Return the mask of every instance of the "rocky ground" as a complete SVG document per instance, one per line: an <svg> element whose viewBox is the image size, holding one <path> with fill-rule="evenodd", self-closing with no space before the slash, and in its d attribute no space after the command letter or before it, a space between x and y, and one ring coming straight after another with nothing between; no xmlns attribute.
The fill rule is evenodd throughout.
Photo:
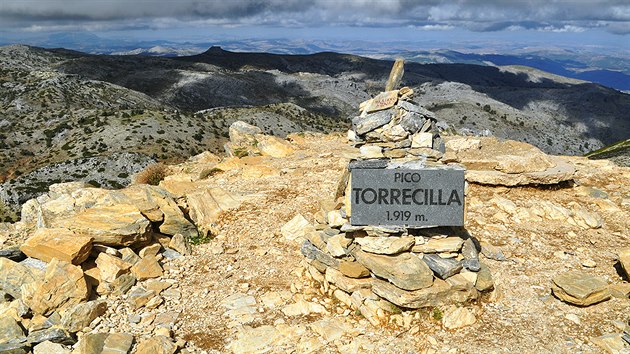
<svg viewBox="0 0 630 354"><path fill-rule="evenodd" d="M442 306L383 315L378 326L332 295L334 287L321 279L321 275L309 272L299 244L280 230L299 213L313 226L320 209L330 204L349 159L360 155L341 135L291 134L287 141L258 135L255 145L263 155L219 159L206 154L172 168L173 172L158 188L169 196L156 198L162 219L148 205L135 205L152 224L153 235L189 230L169 206L173 200L202 233L189 239L202 244L192 246L192 254L183 256L187 249L158 235L158 247L141 242L130 247L148 264L156 260L161 271L148 276L137 266L105 280L106 270L100 269L101 286L98 297L108 305L104 313L77 331L68 334L68 346L78 337L75 352L85 350L88 337L102 346L113 334L97 337L95 333L132 333L135 343L126 348L140 352L179 352L368 353L510 353L533 352L571 353L628 352L621 338L630 318L628 279L617 262L629 245L630 171L604 160L593 161L576 157L561 158L576 169L573 181L549 186L500 187L469 182L467 192L466 229L483 245L481 259L492 271L495 290L464 306L472 316L470 325L452 330L447 329L458 308ZM58 191L35 203L26 203L26 219L18 224L0 224L3 250L32 236L34 226L75 228L64 219L78 217L67 211L68 196ZM608 300L584 307L569 304L552 295L553 279L568 270L577 270L602 280L613 296ZM39 308L31 299L22 301L36 308L22 309L18 300L0 304L0 317L21 316L23 328L37 334L32 314ZM124 295L105 289L122 281L111 280L127 273L139 282ZM74 191L72 208L91 208L88 193ZM96 206L120 203L122 196L94 193ZM43 317L70 312L62 306L56 310L44 311ZM124 245L117 245L121 259L125 259ZM108 252L102 248L96 248L91 257ZM133 203L135 193L122 191ZM172 246L182 251L174 256ZM51 262L43 267L60 267Z"/></svg>

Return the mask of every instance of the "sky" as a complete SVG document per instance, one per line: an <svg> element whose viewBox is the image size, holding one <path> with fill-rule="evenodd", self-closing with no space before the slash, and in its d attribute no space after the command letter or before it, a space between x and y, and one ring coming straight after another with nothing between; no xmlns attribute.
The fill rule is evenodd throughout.
<svg viewBox="0 0 630 354"><path fill-rule="evenodd" d="M220 39L272 39L313 40L420 41L427 40L449 42L519 41L530 44L551 45L590 45L610 47L630 52L630 0L424 0L222 0L212 1L188 0L0 0L0 35L13 42L26 41L32 37L61 32L89 32L110 38L132 38L138 40L204 41Z"/></svg>

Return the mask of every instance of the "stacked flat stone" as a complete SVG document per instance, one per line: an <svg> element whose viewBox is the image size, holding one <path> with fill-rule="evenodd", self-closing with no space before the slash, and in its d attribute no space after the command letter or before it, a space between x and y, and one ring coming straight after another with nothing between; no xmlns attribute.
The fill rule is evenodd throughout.
<svg viewBox="0 0 630 354"><path fill-rule="evenodd" d="M339 207L326 212L323 208L316 216L318 222L314 229L304 233L306 240L302 243L301 252L307 259L310 273L321 273L312 277L328 284L323 287L333 287L332 294L358 311L376 326L386 317L386 313L397 313L404 309L414 309L469 302L478 299L481 293L493 290L493 281L488 267L480 261L476 243L465 230L458 228L409 229L404 227L367 226L363 227L352 226L348 223L344 205L340 202Z"/></svg>
<svg viewBox="0 0 630 354"><path fill-rule="evenodd" d="M434 114L413 101L414 90L408 87L397 90L385 91L373 98L362 103L359 108L359 115L352 119L353 128L348 133L348 137L356 146L360 146L361 157L366 159L373 158L402 158L408 156L424 156L433 160L438 160L444 152L444 143L439 134L440 128L446 128L445 123L439 122Z"/></svg>

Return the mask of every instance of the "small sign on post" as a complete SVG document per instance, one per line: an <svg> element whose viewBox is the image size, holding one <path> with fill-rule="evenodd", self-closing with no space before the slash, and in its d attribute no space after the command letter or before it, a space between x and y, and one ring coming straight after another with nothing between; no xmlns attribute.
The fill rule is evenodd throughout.
<svg viewBox="0 0 630 354"><path fill-rule="evenodd" d="M398 169L365 169L359 168L352 170L351 189L351 214L350 223L357 226L378 225L414 227L447 226L464 226L464 170L459 168L411 169L406 170Z"/></svg>

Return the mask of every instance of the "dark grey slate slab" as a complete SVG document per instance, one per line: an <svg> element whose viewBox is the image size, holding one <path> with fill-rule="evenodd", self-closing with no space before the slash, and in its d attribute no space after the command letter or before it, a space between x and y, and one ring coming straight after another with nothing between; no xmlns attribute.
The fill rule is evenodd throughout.
<svg viewBox="0 0 630 354"><path fill-rule="evenodd" d="M435 274L438 277L442 279L446 279L454 275L459 273L462 269L462 263L454 259L445 259L436 254L426 254L422 257L424 261Z"/></svg>
<svg viewBox="0 0 630 354"><path fill-rule="evenodd" d="M348 168L349 170L358 169L382 169L387 168L389 160L385 159L371 159L367 160L353 160L349 162Z"/></svg>
<svg viewBox="0 0 630 354"><path fill-rule="evenodd" d="M368 114L364 117L358 116L352 119L354 129L357 134L362 135L374 130L390 122L394 112L393 109L388 109L386 110L380 111Z"/></svg>
<svg viewBox="0 0 630 354"><path fill-rule="evenodd" d="M302 245L300 250L303 255L308 258L316 260L326 265L334 268L338 268L339 262L331 256L323 252L313 245L310 241L306 240Z"/></svg>
<svg viewBox="0 0 630 354"><path fill-rule="evenodd" d="M464 206L464 169L452 168L394 169L352 169L351 194L352 213L350 221L352 225L385 225L411 227L442 226L463 226Z"/></svg>

